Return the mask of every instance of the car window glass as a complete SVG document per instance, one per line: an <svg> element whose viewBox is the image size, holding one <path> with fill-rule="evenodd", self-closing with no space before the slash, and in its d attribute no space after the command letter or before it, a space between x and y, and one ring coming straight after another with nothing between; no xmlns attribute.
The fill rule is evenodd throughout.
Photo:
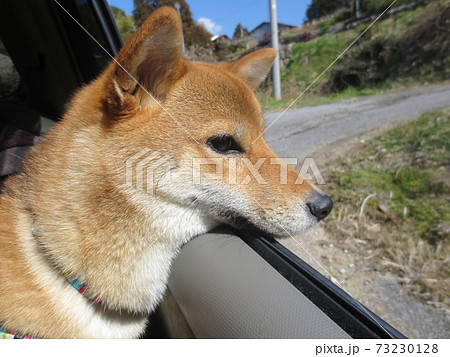
<svg viewBox="0 0 450 357"><path fill-rule="evenodd" d="M85 28L89 33L98 43L97 43L89 36L90 51L93 55L98 68L104 69L109 63L111 61L111 57L105 52L105 48L108 48L108 46L103 32L99 25L99 21L96 17L93 11L91 6L87 0L77 0L76 3L83 28Z"/></svg>

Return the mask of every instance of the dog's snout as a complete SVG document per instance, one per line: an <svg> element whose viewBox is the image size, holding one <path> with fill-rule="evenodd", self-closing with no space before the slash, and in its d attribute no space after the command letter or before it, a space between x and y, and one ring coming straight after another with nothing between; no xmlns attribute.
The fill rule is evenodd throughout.
<svg viewBox="0 0 450 357"><path fill-rule="evenodd" d="M332 209L333 205L333 203L331 199L326 195L322 193L318 193L311 197L310 201L307 204L311 212L318 220L319 221L323 219L327 216L328 216Z"/></svg>

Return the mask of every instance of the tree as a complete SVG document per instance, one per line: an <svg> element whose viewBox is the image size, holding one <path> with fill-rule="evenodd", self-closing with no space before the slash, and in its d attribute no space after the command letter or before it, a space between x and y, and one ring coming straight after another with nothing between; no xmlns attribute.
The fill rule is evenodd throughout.
<svg viewBox="0 0 450 357"><path fill-rule="evenodd" d="M134 4L133 16L136 27L140 27L143 23L150 15L153 11L157 10L156 9L155 5L156 1L144 0L133 0Z"/></svg>
<svg viewBox="0 0 450 357"><path fill-rule="evenodd" d="M241 39L241 33L244 37L249 35L249 32L247 28L242 26L239 22L235 29L233 36L233 39Z"/></svg>
<svg viewBox="0 0 450 357"><path fill-rule="evenodd" d="M204 46L209 43L212 36L203 26L195 21L194 20L189 6L185 0L134 0L134 6L133 15L137 28L157 9L164 6L168 6L173 7L177 1L180 5L180 16L182 21L184 38L186 45L197 45Z"/></svg>
<svg viewBox="0 0 450 357"><path fill-rule="evenodd" d="M132 16L126 15L126 13L121 9L117 7L111 5L110 8L118 27L124 41L125 42L127 42L132 35L133 35L136 30Z"/></svg>
<svg viewBox="0 0 450 357"><path fill-rule="evenodd" d="M202 47L205 47L212 42L211 41L212 36L202 24L194 21L193 25L189 27L183 26L185 44L189 46L194 45Z"/></svg>
<svg viewBox="0 0 450 357"><path fill-rule="evenodd" d="M336 0L332 1L326 0L312 0L311 4L308 7L306 13L307 20L309 21L320 18L323 16L330 14L343 7L350 7L349 0Z"/></svg>

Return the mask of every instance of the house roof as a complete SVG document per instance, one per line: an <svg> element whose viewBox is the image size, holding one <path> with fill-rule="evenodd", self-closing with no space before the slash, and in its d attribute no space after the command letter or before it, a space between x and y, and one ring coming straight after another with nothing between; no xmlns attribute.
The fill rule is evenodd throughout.
<svg viewBox="0 0 450 357"><path fill-rule="evenodd" d="M261 27L266 24L269 24L270 26L270 22L264 21L266 22L263 22L256 27L251 31L249 32L252 33ZM298 26L290 25L278 22L278 25L281 26L292 28L294 28Z"/></svg>
<svg viewBox="0 0 450 357"><path fill-rule="evenodd" d="M221 34L217 35L213 35L215 36L211 37L211 41L213 42L221 39L225 39L232 40L225 34Z"/></svg>

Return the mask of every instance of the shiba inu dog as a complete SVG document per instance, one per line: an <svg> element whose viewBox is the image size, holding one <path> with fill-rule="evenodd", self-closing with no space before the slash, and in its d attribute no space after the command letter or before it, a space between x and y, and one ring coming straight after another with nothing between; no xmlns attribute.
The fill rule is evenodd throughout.
<svg viewBox="0 0 450 357"><path fill-rule="evenodd" d="M294 234L308 228L327 215L331 209L331 200L307 180L298 184L298 173L275 155L261 137L264 127L259 104L252 90L264 79L276 55L273 49L261 49L235 62L216 65L185 61L181 56L181 23L176 12L168 7L155 12L140 28L101 75L76 93L67 112L56 126L25 158L20 173L8 179L0 196L0 261L2 268L0 287L3 297L0 301L0 327L24 336L43 338L138 338L144 331L147 317L163 297L172 259L184 243L224 222L238 227L249 226L277 236ZM144 164L163 157L150 175L138 176L148 171ZM136 164L134 174L129 172L129 163ZM217 172L217 160L221 160L221 176Z"/></svg>

